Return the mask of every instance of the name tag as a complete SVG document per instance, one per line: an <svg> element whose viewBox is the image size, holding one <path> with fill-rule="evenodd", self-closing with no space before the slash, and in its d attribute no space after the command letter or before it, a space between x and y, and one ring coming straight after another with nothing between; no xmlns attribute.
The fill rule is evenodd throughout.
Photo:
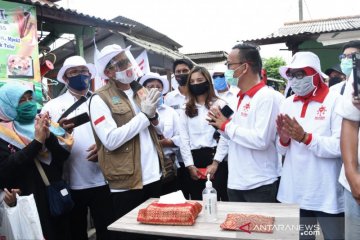
<svg viewBox="0 0 360 240"><path fill-rule="evenodd" d="M181 108L180 107L180 105L172 105L171 107L176 110L177 109Z"/></svg>

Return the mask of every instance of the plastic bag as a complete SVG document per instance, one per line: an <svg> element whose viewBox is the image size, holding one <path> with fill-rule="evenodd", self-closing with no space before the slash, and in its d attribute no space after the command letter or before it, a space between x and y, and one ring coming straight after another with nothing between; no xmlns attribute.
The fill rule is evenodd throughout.
<svg viewBox="0 0 360 240"><path fill-rule="evenodd" d="M1 225L0 226L0 239L13 240L24 240L28 239L37 240L44 240L39 217L36 204L32 193L31 195L27 196L17 196L17 205L14 207L8 207L5 203L0 210Z"/></svg>

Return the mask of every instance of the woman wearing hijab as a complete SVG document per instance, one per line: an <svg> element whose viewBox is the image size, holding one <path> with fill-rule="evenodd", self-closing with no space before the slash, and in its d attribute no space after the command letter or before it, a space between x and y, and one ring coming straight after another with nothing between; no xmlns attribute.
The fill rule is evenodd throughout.
<svg viewBox="0 0 360 240"><path fill-rule="evenodd" d="M20 84L8 83L0 88L0 188L14 189L19 187L23 195L27 195L34 194L35 199L44 236L46 240L59 239L68 239L68 219L66 215L54 218L50 215L45 185L37 168L34 161L37 157L50 182L61 180L63 163L69 155L69 152L59 144L57 137L49 132L49 117L48 113L37 115L37 106L33 96L33 91Z"/></svg>
<svg viewBox="0 0 360 240"><path fill-rule="evenodd" d="M218 105L222 107L225 105L225 102L219 99L215 94L211 76L207 70L203 67L196 66L190 71L186 85L188 92L188 99L180 114L179 128L181 143L180 151L185 165L188 170L188 181L190 192L191 200L202 200L202 192L205 187L206 178L207 174L214 175L214 188L218 190L220 188L226 188L225 182L219 180L224 179L217 176L219 171L215 173L208 171L210 166L213 162L213 158L216 151L217 142L215 138L213 137L216 130L215 128L208 124L207 117L209 110L212 106ZM219 164L220 169L223 164Z"/></svg>

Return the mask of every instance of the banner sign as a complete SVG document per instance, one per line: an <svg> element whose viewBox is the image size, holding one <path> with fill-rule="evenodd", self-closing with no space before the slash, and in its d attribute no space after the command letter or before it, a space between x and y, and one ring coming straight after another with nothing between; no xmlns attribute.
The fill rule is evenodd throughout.
<svg viewBox="0 0 360 240"><path fill-rule="evenodd" d="M42 92L39 60L37 34L36 8L34 6L23 4L4 1L0 1L0 87L7 82L12 81L16 81L30 86L35 92L37 101L40 108L42 101Z"/></svg>

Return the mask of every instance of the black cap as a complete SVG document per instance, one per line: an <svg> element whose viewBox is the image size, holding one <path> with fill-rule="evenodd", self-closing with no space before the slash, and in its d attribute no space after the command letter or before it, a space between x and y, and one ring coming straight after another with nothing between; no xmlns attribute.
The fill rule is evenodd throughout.
<svg viewBox="0 0 360 240"><path fill-rule="evenodd" d="M329 76L333 71L335 71L341 74L345 75L341 70L340 64L337 64L335 65L330 68L326 69L325 74Z"/></svg>

